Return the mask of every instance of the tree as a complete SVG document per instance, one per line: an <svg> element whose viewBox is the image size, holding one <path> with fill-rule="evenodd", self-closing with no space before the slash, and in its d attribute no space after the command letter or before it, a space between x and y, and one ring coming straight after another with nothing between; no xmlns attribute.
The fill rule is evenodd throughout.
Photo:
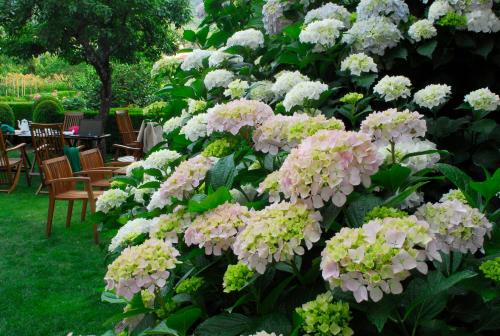
<svg viewBox="0 0 500 336"><path fill-rule="evenodd" d="M24 54L36 55L44 51L55 53L73 63L84 61L93 66L102 84L100 94L101 101L100 112L101 117L106 117L111 106L112 90L112 72L111 61L132 62L142 57L154 58L163 52L170 52L176 49L173 34L173 29L189 21L191 15L189 0L21 0L0 0L0 25L6 31L2 51L16 53L15 46L22 42ZM28 32L30 40L26 38Z"/></svg>

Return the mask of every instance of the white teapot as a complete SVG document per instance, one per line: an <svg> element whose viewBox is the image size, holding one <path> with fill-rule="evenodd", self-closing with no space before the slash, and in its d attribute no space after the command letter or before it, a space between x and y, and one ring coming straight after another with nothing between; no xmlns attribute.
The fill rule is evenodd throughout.
<svg viewBox="0 0 500 336"><path fill-rule="evenodd" d="M20 121L18 119L18 127L22 134L23 133L29 133L30 131L28 120L24 119Z"/></svg>

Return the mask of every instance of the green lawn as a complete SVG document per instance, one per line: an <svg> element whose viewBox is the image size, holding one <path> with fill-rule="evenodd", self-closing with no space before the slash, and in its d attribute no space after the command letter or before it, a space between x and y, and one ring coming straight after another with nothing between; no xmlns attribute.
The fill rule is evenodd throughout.
<svg viewBox="0 0 500 336"><path fill-rule="evenodd" d="M0 192L0 336L67 335L70 331L77 335L99 334L110 328L103 323L117 312L118 307L100 302L100 293L104 287L103 279L105 268L104 260L105 250L93 243L91 226L80 223L80 203L75 203L72 225L69 229L65 228L66 202L58 202L54 218L52 238L46 239L45 233L48 199L47 195L34 195L35 186L28 188L22 180L16 191L9 195Z"/></svg>

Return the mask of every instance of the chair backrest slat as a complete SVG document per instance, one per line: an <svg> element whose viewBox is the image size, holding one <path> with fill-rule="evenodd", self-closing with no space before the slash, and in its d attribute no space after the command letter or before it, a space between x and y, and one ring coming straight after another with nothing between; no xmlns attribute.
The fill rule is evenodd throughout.
<svg viewBox="0 0 500 336"><path fill-rule="evenodd" d="M71 127L75 126L79 126L80 122L84 117L84 113L82 112L65 112L64 117L63 130L66 131Z"/></svg>
<svg viewBox="0 0 500 336"><path fill-rule="evenodd" d="M80 153L80 162L83 170L90 170L92 169L104 167L104 161L100 152L99 149L95 148L93 149L87 150Z"/></svg>
<svg viewBox="0 0 500 336"><path fill-rule="evenodd" d="M63 124L39 124L33 123L31 125L31 129L33 149L35 150L36 159L39 164L46 160L64 155L64 145Z"/></svg>
<svg viewBox="0 0 500 336"><path fill-rule="evenodd" d="M8 155L6 150L7 148L6 144L4 140L2 132L0 128L0 184L10 184L11 182L11 169L10 167Z"/></svg>
<svg viewBox="0 0 500 336"><path fill-rule="evenodd" d="M124 145L130 144L136 141L137 139L136 135L134 131L131 119L129 115L128 111L125 110L121 111L116 111L116 119L118 128L122 141Z"/></svg>
<svg viewBox="0 0 500 336"><path fill-rule="evenodd" d="M72 177L73 173L70 164L68 160L65 156L50 159L43 161L42 166L45 176L46 181L49 182L54 179ZM57 194L70 190L75 190L75 182L65 182L63 183L58 183L53 186L53 191Z"/></svg>

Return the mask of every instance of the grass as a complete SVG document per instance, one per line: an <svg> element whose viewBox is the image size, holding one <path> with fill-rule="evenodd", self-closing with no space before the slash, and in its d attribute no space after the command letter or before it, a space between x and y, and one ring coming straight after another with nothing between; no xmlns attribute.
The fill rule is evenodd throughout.
<svg viewBox="0 0 500 336"><path fill-rule="evenodd" d="M0 336L67 335L70 331L77 335L99 335L110 328L103 323L118 311L119 307L100 302L100 293L104 287L103 278L105 271L104 256L106 251L93 243L91 225L80 223L80 212L81 202L75 203L71 228L65 228L66 202L57 202L51 239L45 238L45 230L48 202L47 195L34 195L37 178L32 188L27 187L23 178L15 192L9 195L0 192Z"/></svg>

